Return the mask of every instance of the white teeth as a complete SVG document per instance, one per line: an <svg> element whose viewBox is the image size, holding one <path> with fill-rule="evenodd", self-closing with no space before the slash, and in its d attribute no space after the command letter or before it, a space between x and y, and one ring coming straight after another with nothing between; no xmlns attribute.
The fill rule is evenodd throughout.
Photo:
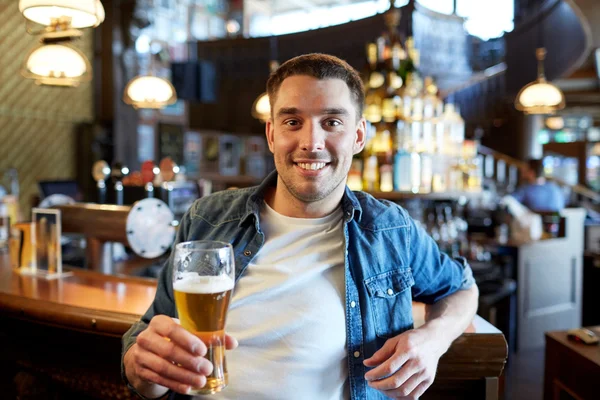
<svg viewBox="0 0 600 400"><path fill-rule="evenodd" d="M298 166L303 169L310 170L319 170L325 167L326 165L326 163L297 163Z"/></svg>

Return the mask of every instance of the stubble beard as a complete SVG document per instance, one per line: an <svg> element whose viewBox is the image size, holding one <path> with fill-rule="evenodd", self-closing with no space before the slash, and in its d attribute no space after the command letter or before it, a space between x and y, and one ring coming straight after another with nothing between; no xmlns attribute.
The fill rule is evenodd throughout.
<svg viewBox="0 0 600 400"><path fill-rule="evenodd" d="M341 185L345 184L346 175L337 176L335 173L322 181L315 179L313 183L312 183L314 190L308 192L302 189L303 185L311 180L306 178L296 177L294 170L295 166L292 162L290 167L284 160L285 167L290 174L283 174L279 173L279 175L288 192L295 198L304 203L311 203L323 200L325 199ZM340 167L337 163L340 160L335 160L327 167L329 168Z"/></svg>

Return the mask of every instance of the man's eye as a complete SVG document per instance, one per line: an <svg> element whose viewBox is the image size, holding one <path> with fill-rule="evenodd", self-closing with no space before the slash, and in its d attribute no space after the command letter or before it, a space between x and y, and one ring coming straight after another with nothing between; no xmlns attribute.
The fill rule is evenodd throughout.
<svg viewBox="0 0 600 400"><path fill-rule="evenodd" d="M340 121L338 120L327 120L326 123L327 126L334 127L342 125Z"/></svg>
<svg viewBox="0 0 600 400"><path fill-rule="evenodd" d="M299 122L296 120L287 120L289 121L285 121L284 124L290 126L295 126L299 125Z"/></svg>

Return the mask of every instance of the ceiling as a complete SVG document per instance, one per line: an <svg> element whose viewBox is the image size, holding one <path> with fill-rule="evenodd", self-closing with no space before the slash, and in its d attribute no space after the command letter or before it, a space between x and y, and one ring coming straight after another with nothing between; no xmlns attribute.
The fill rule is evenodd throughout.
<svg viewBox="0 0 600 400"><path fill-rule="evenodd" d="M252 10L259 11L264 14L268 15L277 14L293 11L298 11L303 10L308 11L318 7L341 5L357 3L365 0L245 0L244 6Z"/></svg>

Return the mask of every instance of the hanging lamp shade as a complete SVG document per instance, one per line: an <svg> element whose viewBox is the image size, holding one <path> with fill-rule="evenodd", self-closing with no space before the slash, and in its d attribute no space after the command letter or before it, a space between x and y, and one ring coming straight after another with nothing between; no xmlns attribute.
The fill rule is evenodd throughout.
<svg viewBox="0 0 600 400"><path fill-rule="evenodd" d="M98 26L105 20L105 12L100 0L19 0L19 10L28 20L46 26L50 26L54 25L58 22L69 21L71 27L79 29Z"/></svg>
<svg viewBox="0 0 600 400"><path fill-rule="evenodd" d="M144 108L159 109L176 102L177 98L175 89L171 83L165 79L154 76L137 76L130 81L127 85L124 92L124 103L132 105L135 109Z"/></svg>
<svg viewBox="0 0 600 400"><path fill-rule="evenodd" d="M251 113L253 117L259 120L264 123L270 118L271 113L270 100L268 94L265 92L260 95L257 98L254 102Z"/></svg>
<svg viewBox="0 0 600 400"><path fill-rule="evenodd" d="M257 119L264 123L269 119L271 115L271 111L270 100L267 92L264 92L257 97L252 106L251 113L252 116ZM275 71L279 67L279 63L275 60L271 60L269 64L271 73Z"/></svg>
<svg viewBox="0 0 600 400"><path fill-rule="evenodd" d="M34 79L37 84L45 85L74 87L79 85L80 82L90 80L91 76L91 65L83 53L77 49L66 45L50 44L46 44L33 49L26 58L22 73L27 78Z"/></svg>
<svg viewBox="0 0 600 400"><path fill-rule="evenodd" d="M515 108L527 114L551 114L565 107L565 98L563 92L556 86L549 82L545 79L543 63L545 58L546 51L543 47L536 50L536 56L538 60L538 78L534 81L528 84L521 89L518 94L515 101Z"/></svg>

